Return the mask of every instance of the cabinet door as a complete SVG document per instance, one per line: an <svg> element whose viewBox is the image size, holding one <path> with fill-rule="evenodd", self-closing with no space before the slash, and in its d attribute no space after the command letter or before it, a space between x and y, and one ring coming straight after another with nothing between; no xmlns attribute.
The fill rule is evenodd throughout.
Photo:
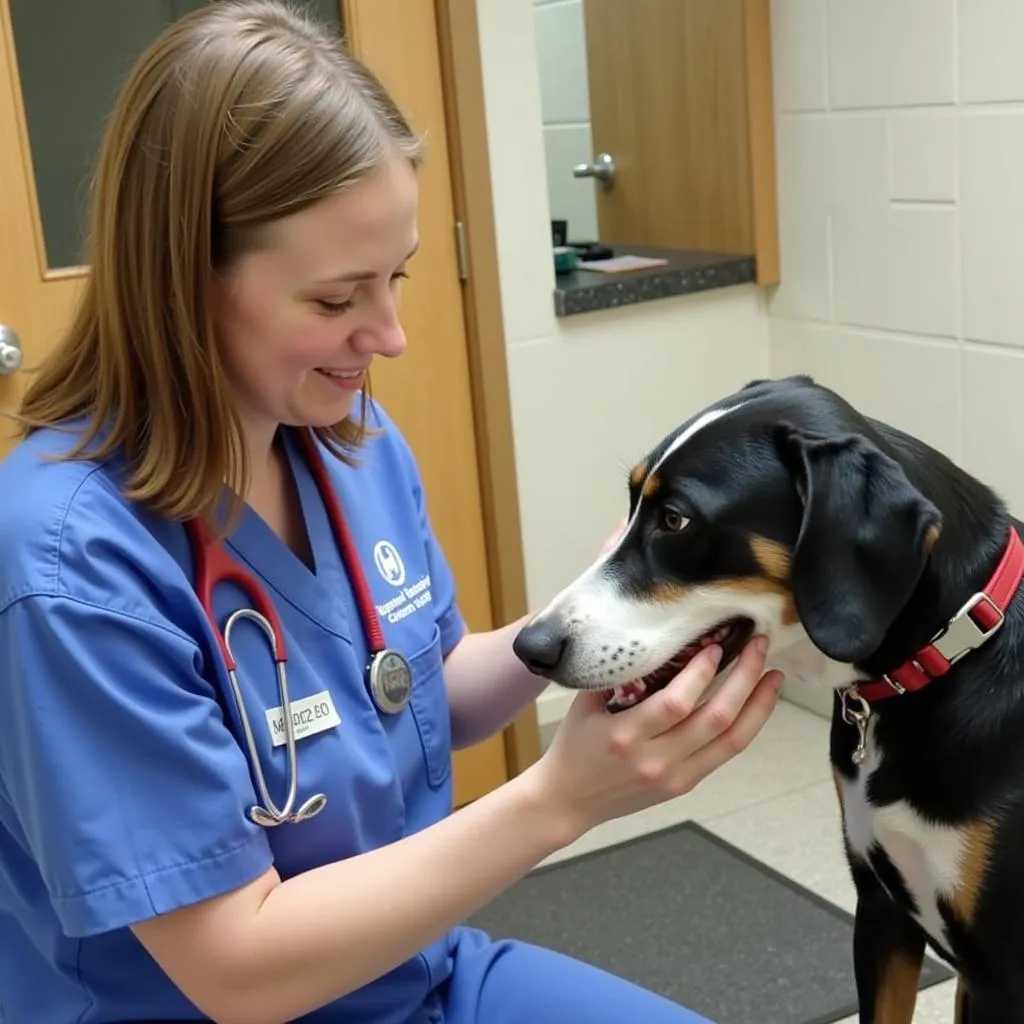
<svg viewBox="0 0 1024 1024"><path fill-rule="evenodd" d="M592 144L591 162L604 152L612 156L616 169L612 187L606 188L593 178L600 239L606 243L756 254L758 282L768 285L779 281L769 1L760 0L583 0Z"/></svg>

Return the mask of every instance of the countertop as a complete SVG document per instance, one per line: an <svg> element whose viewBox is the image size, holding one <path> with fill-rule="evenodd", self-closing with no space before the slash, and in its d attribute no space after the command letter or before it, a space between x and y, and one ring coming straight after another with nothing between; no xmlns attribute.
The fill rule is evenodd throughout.
<svg viewBox="0 0 1024 1024"><path fill-rule="evenodd" d="M612 246L615 256L628 255L660 257L668 261L666 265L616 273L606 273L587 269L582 261L574 271L556 275L554 298L556 315L562 317L755 281L755 257L750 254L723 253L689 250L674 250L617 244Z"/></svg>

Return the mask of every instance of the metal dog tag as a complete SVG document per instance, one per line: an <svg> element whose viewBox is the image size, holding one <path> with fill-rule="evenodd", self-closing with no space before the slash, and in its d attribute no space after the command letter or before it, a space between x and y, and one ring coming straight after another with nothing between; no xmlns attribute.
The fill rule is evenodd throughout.
<svg viewBox="0 0 1024 1024"><path fill-rule="evenodd" d="M872 713L870 705L857 691L854 685L842 691L841 697L842 707L842 715L845 722L855 725L858 731L858 743L852 754L852 761L855 766L861 766L867 758L867 725ZM851 705L851 701L855 701L860 706L855 708Z"/></svg>

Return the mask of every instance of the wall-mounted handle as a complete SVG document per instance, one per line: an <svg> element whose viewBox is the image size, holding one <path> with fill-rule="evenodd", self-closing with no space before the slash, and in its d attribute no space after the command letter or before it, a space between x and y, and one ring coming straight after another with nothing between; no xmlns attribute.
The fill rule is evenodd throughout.
<svg viewBox="0 0 1024 1024"><path fill-rule="evenodd" d="M599 153L593 163L582 163L573 167L573 176L577 178L593 177L597 179L605 189L611 188L614 182L616 168L613 157L607 153Z"/></svg>
<svg viewBox="0 0 1024 1024"><path fill-rule="evenodd" d="M0 324L0 376L13 374L22 366L23 354L19 338L15 331L4 324Z"/></svg>

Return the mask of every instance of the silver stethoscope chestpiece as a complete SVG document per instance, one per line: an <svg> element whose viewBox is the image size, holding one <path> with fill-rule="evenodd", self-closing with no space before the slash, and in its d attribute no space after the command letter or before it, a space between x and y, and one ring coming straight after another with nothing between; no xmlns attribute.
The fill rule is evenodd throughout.
<svg viewBox="0 0 1024 1024"><path fill-rule="evenodd" d="M412 671L408 661L401 653L392 649L386 649L374 655L369 666L369 686L371 697L380 711L389 714L398 714L408 705L412 692Z"/></svg>

